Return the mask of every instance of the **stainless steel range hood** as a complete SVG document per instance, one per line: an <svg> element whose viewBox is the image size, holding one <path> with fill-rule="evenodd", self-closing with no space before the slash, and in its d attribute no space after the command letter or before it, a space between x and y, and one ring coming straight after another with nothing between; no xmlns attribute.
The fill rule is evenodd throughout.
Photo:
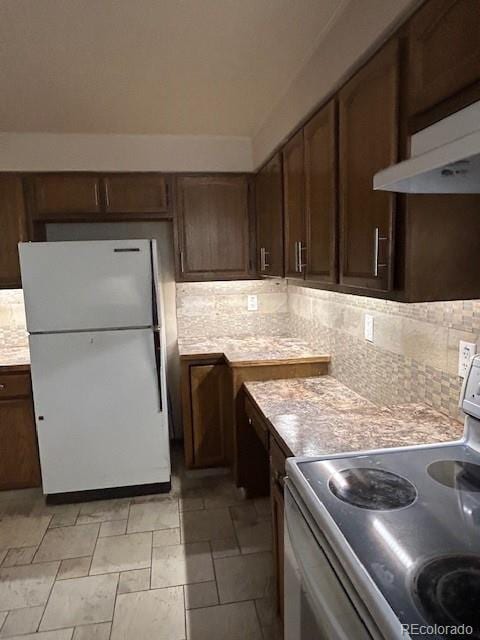
<svg viewBox="0 0 480 640"><path fill-rule="evenodd" d="M411 158L376 173L373 182L373 189L378 190L408 193L432 193L441 194L480 193L480 102L476 102L468 107L411 136Z"/></svg>

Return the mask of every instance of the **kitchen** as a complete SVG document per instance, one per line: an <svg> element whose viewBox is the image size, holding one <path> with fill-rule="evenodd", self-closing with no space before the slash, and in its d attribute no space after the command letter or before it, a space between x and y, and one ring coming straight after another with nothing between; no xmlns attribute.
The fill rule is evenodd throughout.
<svg viewBox="0 0 480 640"><path fill-rule="evenodd" d="M480 381L480 285L478 281L480 178L480 3L476 0L295 0L217 3L210 0L117 2L5 0L0 6L2 97L0 110L0 637L46 640L205 640L312 640L480 637L480 552L478 536Z"/></svg>

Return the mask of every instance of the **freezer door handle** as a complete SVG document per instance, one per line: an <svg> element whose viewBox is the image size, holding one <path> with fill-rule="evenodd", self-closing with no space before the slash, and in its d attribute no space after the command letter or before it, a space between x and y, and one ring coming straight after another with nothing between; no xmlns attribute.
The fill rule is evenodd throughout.
<svg viewBox="0 0 480 640"><path fill-rule="evenodd" d="M156 367L157 381L159 397L159 408L161 413L163 411L162 388L162 382L161 359L161 341L160 328L154 328L153 334L154 340L155 362Z"/></svg>
<svg viewBox="0 0 480 640"><path fill-rule="evenodd" d="M155 359L159 397L159 407L161 413L163 410L162 389L161 350L161 333L159 307L159 293L157 289L157 263L154 245L152 241L150 244L151 270L151 280L152 284L151 291L152 300L153 330L154 341Z"/></svg>

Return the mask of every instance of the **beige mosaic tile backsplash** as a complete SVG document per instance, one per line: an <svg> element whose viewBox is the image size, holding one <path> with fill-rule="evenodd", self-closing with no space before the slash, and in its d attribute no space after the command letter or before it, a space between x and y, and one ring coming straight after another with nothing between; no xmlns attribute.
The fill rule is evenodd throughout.
<svg viewBox="0 0 480 640"><path fill-rule="evenodd" d="M23 296L22 290L0 290L0 346L17 347L22 347L28 344Z"/></svg>
<svg viewBox="0 0 480 640"><path fill-rule="evenodd" d="M178 337L183 338L221 337L262 336L289 336L290 332L286 282L281 280L251 280L243 281L176 283ZM258 308L256 312L247 310L247 295L257 295Z"/></svg>
<svg viewBox="0 0 480 640"><path fill-rule="evenodd" d="M339 380L373 401L386 404L412 402L423 402L453 417L462 417L457 407L462 380L457 376L459 339L480 344L480 300L406 304L330 292L289 284L288 289L288 302L293 333L330 353L332 357L331 372ZM374 344L364 340L364 313L374 315Z"/></svg>

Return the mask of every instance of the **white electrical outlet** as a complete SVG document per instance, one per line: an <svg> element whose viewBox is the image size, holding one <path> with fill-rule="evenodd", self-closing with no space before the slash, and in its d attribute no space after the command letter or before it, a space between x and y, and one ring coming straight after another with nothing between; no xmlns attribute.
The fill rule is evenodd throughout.
<svg viewBox="0 0 480 640"><path fill-rule="evenodd" d="M257 295L248 295L247 300L247 310L250 311L257 311L258 309L258 300Z"/></svg>
<svg viewBox="0 0 480 640"><path fill-rule="evenodd" d="M464 378L468 370L471 358L476 354L476 344L464 341L459 341L459 348L458 371L459 377Z"/></svg>
<svg viewBox="0 0 480 640"><path fill-rule="evenodd" d="M374 342L374 320L373 316L369 314L365 314L364 319L364 336L366 341Z"/></svg>

